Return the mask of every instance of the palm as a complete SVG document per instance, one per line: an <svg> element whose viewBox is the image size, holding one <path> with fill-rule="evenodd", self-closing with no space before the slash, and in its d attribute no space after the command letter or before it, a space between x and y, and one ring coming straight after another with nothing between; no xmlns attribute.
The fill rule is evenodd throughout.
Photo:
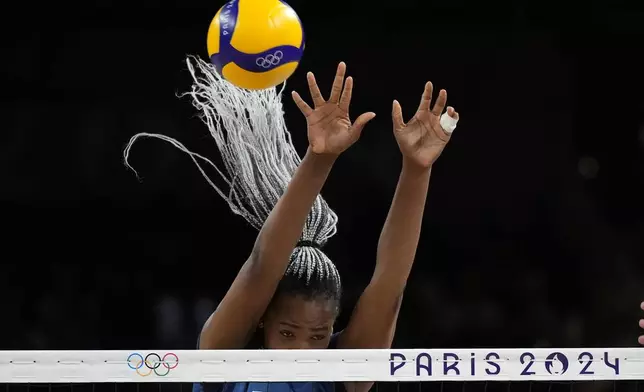
<svg viewBox="0 0 644 392"><path fill-rule="evenodd" d="M325 104L325 105L315 110L307 120L309 125L308 130L309 141L315 152L320 151L327 151L333 153L340 153L354 142L353 138L357 136L351 133L351 122L347 112L334 105Z"/></svg>
<svg viewBox="0 0 644 392"><path fill-rule="evenodd" d="M312 73L307 73L307 78L311 95L314 105L314 110L294 91L293 96L295 102L307 119L309 143L313 153L339 155L357 141L363 128L375 115L374 113L364 113L352 124L349 115L349 108L353 87L353 78L344 79L346 67L343 62L338 67L331 94L327 102L323 98Z"/></svg>
<svg viewBox="0 0 644 392"><path fill-rule="evenodd" d="M442 90L433 108L430 110L432 91L432 83L427 83L417 112L409 122L405 123L402 118L402 111L398 102L394 100L393 116L395 136L403 156L414 163L424 167L430 167L438 158L450 139L450 134L440 125L440 117L445 107L446 101L446 92ZM453 108L448 108L448 116L457 121L458 115Z"/></svg>

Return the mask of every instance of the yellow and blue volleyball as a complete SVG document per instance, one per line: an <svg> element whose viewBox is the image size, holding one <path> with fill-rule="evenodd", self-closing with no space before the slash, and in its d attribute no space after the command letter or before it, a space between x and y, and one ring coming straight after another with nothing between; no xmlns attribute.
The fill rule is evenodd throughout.
<svg viewBox="0 0 644 392"><path fill-rule="evenodd" d="M241 88L256 90L271 88L282 83L293 74L297 67L304 51L304 33L301 21L293 9L282 0L230 0L216 14L209 28L207 38L207 48L212 64L224 79Z"/></svg>

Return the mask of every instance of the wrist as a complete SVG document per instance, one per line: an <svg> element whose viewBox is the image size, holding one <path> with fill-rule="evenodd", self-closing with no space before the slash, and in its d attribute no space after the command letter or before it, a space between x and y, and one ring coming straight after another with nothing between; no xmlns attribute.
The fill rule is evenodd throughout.
<svg viewBox="0 0 644 392"><path fill-rule="evenodd" d="M314 166L319 167L328 167L332 166L335 162L338 156L331 154L320 154L313 152L309 146L305 155L304 160L311 162Z"/></svg>
<svg viewBox="0 0 644 392"><path fill-rule="evenodd" d="M402 171L406 173L419 175L426 174L431 172L432 165L426 166L420 165L413 161L403 157Z"/></svg>

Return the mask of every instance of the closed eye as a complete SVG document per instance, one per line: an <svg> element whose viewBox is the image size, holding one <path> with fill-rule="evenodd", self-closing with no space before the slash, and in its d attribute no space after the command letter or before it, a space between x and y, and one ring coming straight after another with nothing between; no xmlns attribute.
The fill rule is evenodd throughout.
<svg viewBox="0 0 644 392"><path fill-rule="evenodd" d="M324 335L314 335L310 338L313 340L323 340L327 337Z"/></svg>

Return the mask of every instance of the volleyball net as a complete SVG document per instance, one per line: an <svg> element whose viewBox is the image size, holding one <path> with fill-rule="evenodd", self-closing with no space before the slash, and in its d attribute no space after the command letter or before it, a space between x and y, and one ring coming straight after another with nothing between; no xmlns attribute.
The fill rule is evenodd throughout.
<svg viewBox="0 0 644 392"><path fill-rule="evenodd" d="M254 392L267 392L270 382L375 382L372 391L565 391L644 391L644 348L591 348L585 349L453 349L324 350L155 350L97 351L0 351L0 382L7 391L40 391L101 392L153 391L158 392L190 391L194 383L249 382Z"/></svg>

